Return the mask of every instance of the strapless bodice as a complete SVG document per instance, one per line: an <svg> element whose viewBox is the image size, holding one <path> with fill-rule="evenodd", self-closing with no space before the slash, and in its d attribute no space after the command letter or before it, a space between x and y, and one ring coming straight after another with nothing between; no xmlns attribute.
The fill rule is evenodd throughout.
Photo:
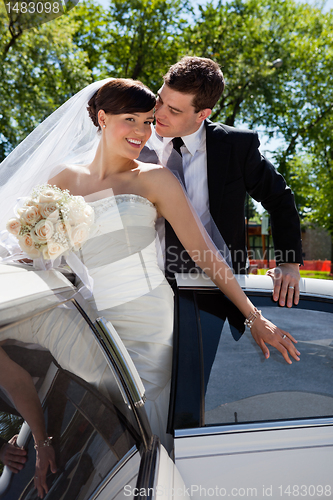
<svg viewBox="0 0 333 500"><path fill-rule="evenodd" d="M157 261L157 251L158 245L156 239L155 222L157 215L156 207L148 200L138 195L124 194L101 199L89 203L95 210L95 224L89 239L83 246L80 252L80 257L94 281L93 292L97 309L102 310L136 298L145 294L160 285L164 278Z"/></svg>
<svg viewBox="0 0 333 500"><path fill-rule="evenodd" d="M95 219L97 219L110 209L112 207L119 207L123 204L131 205L133 207L136 205L141 204L142 206L149 207L153 210L154 216L154 220L155 222L157 212L155 205L146 198L136 194L120 194L118 195L111 196L94 201L88 203L94 208L95 214Z"/></svg>

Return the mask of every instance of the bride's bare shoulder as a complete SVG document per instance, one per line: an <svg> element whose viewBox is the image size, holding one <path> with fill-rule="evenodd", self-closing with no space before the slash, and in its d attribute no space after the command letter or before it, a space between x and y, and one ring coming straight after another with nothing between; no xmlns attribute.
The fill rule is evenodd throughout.
<svg viewBox="0 0 333 500"><path fill-rule="evenodd" d="M48 181L49 184L58 186L62 189L69 189L71 185L77 181L79 177L89 173L89 171L86 165L60 165L53 171L60 171L51 177Z"/></svg>
<svg viewBox="0 0 333 500"><path fill-rule="evenodd" d="M162 169L166 168L161 165L157 164L147 163L136 160L138 167L138 169L142 172L146 172L164 170Z"/></svg>
<svg viewBox="0 0 333 500"><path fill-rule="evenodd" d="M160 198L166 194L171 192L176 193L181 192L181 184L169 169L160 165L146 163L140 170L141 185L147 198L154 203L157 204Z"/></svg>
<svg viewBox="0 0 333 500"><path fill-rule="evenodd" d="M168 168L165 167L161 165L146 163L138 162L140 171L141 172L146 174L145 177L154 181L158 179L160 179L162 183L168 180L172 181L175 177Z"/></svg>

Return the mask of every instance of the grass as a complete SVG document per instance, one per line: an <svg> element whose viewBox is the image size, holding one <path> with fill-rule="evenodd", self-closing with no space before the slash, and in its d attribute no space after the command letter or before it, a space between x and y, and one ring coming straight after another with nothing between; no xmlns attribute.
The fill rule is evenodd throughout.
<svg viewBox="0 0 333 500"><path fill-rule="evenodd" d="M300 274L302 278L309 278L322 279L333 280L333 275L329 275L331 274L327 271L304 270L300 270ZM258 275L265 275L267 270L268 269L258 269Z"/></svg>
<svg viewBox="0 0 333 500"><path fill-rule="evenodd" d="M331 274L327 271L323 271L305 270L300 270L300 273L301 277L308 278L325 279L329 280L333 280L333 275L329 275Z"/></svg>

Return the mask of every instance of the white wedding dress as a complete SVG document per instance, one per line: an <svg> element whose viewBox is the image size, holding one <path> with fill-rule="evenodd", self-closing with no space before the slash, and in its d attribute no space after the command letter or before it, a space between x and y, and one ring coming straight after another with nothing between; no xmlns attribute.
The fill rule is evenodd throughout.
<svg viewBox="0 0 333 500"><path fill-rule="evenodd" d="M173 293L157 263L155 220L157 215L156 209L151 202L141 196L125 194L101 199L91 203L95 211L95 228L91 237L85 244L78 255L85 265L94 281L93 295L89 301L94 312L112 322L132 358L145 387L147 401L145 406L153 432L161 437L161 441L165 444L165 438L169 400L172 353L173 323ZM6 334L6 338L14 338L23 342L36 343L49 350L62 367L69 370L93 384L107 395L108 371L106 363L91 332L85 325L83 320L77 321L76 311L59 307L50 313L32 318L27 326L26 323Z"/></svg>

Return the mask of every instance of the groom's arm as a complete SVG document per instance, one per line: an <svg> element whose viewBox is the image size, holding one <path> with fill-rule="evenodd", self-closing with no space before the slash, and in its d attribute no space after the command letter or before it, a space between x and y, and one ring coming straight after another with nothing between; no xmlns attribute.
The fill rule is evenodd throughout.
<svg viewBox="0 0 333 500"><path fill-rule="evenodd" d="M274 284L273 298L284 306L287 299L287 305L291 308L293 300L296 305L299 299L299 264L303 264L301 240L301 231L299 218L292 191L287 185L282 175L278 173L274 167L259 151L260 143L257 134L253 133L247 154L244 170L244 178L248 193L256 200L260 202L270 215L277 267L274 271L267 273L273 278Z"/></svg>

